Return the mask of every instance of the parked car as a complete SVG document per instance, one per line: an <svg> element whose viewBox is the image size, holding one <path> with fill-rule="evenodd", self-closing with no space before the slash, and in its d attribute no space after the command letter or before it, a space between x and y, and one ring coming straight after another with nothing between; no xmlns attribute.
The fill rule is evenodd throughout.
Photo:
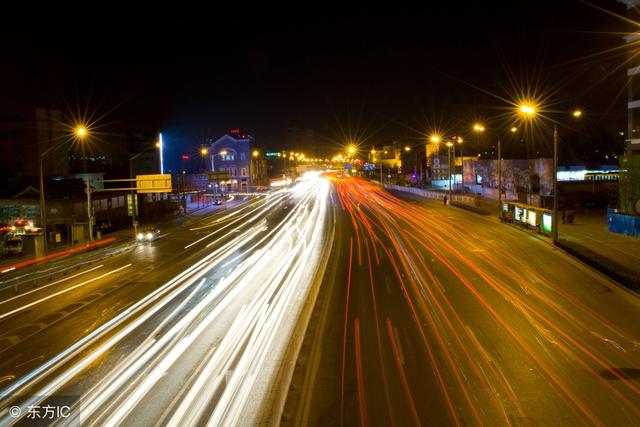
<svg viewBox="0 0 640 427"><path fill-rule="evenodd" d="M160 230L156 227L144 227L137 233L137 238L138 242L150 242L156 240L160 234Z"/></svg>
<svg viewBox="0 0 640 427"><path fill-rule="evenodd" d="M4 256L22 255L22 239L18 238L12 238L6 240L4 247Z"/></svg>

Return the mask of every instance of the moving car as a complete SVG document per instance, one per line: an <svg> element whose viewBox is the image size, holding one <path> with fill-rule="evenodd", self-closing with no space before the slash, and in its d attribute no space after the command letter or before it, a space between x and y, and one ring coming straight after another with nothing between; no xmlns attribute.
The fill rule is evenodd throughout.
<svg viewBox="0 0 640 427"><path fill-rule="evenodd" d="M138 232L137 237L137 241L140 242L149 242L153 241L157 239L160 233L159 229L155 227L144 227Z"/></svg>

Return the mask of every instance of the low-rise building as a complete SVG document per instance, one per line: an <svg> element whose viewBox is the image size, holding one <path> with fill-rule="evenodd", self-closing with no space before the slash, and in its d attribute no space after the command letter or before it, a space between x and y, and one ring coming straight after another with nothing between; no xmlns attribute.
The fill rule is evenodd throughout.
<svg viewBox="0 0 640 427"><path fill-rule="evenodd" d="M257 186L267 185L268 181L268 169L264 154L255 144L252 136L242 132L238 129L234 129L218 139L211 144L208 151L209 155L211 170L213 172L227 171L229 174L229 179L227 183L227 189L234 191L246 191Z"/></svg>
<svg viewBox="0 0 640 427"><path fill-rule="evenodd" d="M387 176L391 175L393 180L395 181L398 174L402 174L402 149L400 141L385 141L380 144L372 145L367 155L368 156L367 161L370 164L375 165L375 168L371 170L379 172L382 165L382 174Z"/></svg>

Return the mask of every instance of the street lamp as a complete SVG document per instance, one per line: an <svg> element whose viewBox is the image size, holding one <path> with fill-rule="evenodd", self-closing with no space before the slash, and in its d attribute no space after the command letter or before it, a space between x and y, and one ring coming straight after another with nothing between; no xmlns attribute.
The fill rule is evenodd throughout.
<svg viewBox="0 0 640 427"><path fill-rule="evenodd" d="M553 190L552 227L552 240L554 244L557 242L558 236L558 208L557 204L558 198L557 180L558 166L558 135L557 124L554 120L553 139L553 163L552 180ZM537 113L536 109L532 104L524 103L518 107L520 115L526 119L532 119L536 117ZM572 116L575 118L580 118L583 114L581 110L577 109L572 112Z"/></svg>
<svg viewBox="0 0 640 427"><path fill-rule="evenodd" d="M465 190L464 185L464 161L463 150L461 146L460 150L461 166L461 183L462 191L463 195ZM462 137L458 137L454 141L461 145L464 141ZM455 143L453 148L454 152L454 168L455 166Z"/></svg>
<svg viewBox="0 0 640 427"><path fill-rule="evenodd" d="M454 147L454 142L449 141L445 143L448 148L448 165L449 191L449 203L451 203L452 183L452 175L451 156L451 152L453 145Z"/></svg>
<svg viewBox="0 0 640 427"><path fill-rule="evenodd" d="M77 137L83 138L87 133L87 129L83 126L79 126L75 129L75 133Z"/></svg>
<svg viewBox="0 0 640 427"><path fill-rule="evenodd" d="M159 149L160 172L162 174L164 174L163 158L164 144L163 140L162 133L159 133L159 139L156 145Z"/></svg>
<svg viewBox="0 0 640 427"><path fill-rule="evenodd" d="M473 126L473 130L476 132L480 132L480 133L485 131L485 126L479 123L475 123Z"/></svg>
<svg viewBox="0 0 640 427"><path fill-rule="evenodd" d="M64 140L57 143L42 152L39 158L39 175L40 197L40 217L44 243L43 246L43 251L45 255L47 252L47 224L45 199L43 164L44 157L48 154L64 145L68 141ZM74 129L73 133L77 139L83 140L88 134L88 130L83 126L78 126ZM88 214L90 227L91 225L91 216L90 205L89 207ZM91 228L90 231L90 237L91 235Z"/></svg>
<svg viewBox="0 0 640 427"><path fill-rule="evenodd" d="M519 109L519 111L523 117L533 118L536 114L537 112L535 107L533 104L525 102L525 103L520 104Z"/></svg>
<svg viewBox="0 0 640 427"><path fill-rule="evenodd" d="M479 135L480 134L484 133L485 129L486 129L483 123L475 123L473 126L473 131ZM463 168L462 178L463 190L464 188L464 170ZM478 139L477 141L478 145L480 141Z"/></svg>

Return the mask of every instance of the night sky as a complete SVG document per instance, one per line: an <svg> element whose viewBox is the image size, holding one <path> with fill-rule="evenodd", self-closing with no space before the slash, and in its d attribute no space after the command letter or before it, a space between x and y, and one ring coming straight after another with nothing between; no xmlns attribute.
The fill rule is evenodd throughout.
<svg viewBox="0 0 640 427"><path fill-rule="evenodd" d="M629 30L624 22L580 1L564 0L525 2L443 2L416 10L389 5L384 8L297 9L259 5L242 10L206 9L172 9L138 10L72 11L24 9L5 14L1 28L0 113L25 113L40 105L78 111L77 104L101 117L102 129L115 133L134 132L141 129L161 129L179 146L198 146L206 135L217 136L234 127L253 133L260 144L272 148L285 148L283 141L288 125L306 126L317 131L320 146L329 151L337 148L349 136L365 144L400 136L416 137L435 126L457 132L474 119L502 113L508 103L485 92L509 98L508 81L539 81L538 87L557 87L553 97L554 109L584 108L589 122L580 130L584 149L613 143L612 135L625 128L625 74L624 55L602 54L590 59L584 58L623 44L621 33ZM626 8L613 0L594 3L622 15Z"/></svg>

